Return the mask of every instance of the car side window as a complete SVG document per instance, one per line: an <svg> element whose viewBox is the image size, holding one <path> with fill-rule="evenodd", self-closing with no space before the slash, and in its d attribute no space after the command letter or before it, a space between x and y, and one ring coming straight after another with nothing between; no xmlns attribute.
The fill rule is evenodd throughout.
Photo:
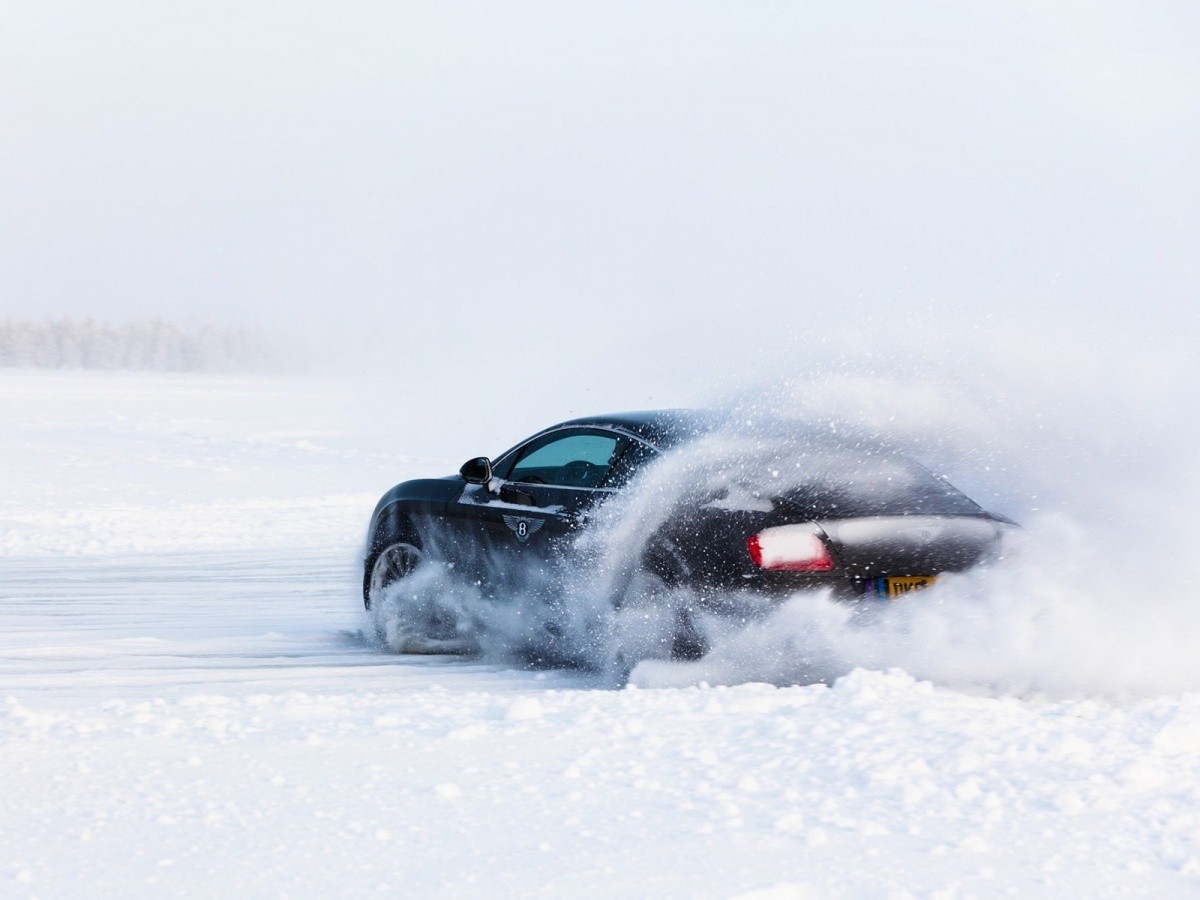
<svg viewBox="0 0 1200 900"><path fill-rule="evenodd" d="M508 481L552 485L577 488L594 488L603 485L608 478L615 458L618 454L619 439L615 436L591 433L575 433L537 441L521 453L508 474Z"/></svg>
<svg viewBox="0 0 1200 900"><path fill-rule="evenodd" d="M629 440L626 447L620 454L614 464L609 480L605 486L620 487L625 485L647 465L657 457L657 452L649 446L637 440Z"/></svg>

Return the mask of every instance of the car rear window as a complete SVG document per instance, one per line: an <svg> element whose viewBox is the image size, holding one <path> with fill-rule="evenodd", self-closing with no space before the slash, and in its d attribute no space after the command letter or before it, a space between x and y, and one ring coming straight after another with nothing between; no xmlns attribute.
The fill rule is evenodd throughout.
<svg viewBox="0 0 1200 900"><path fill-rule="evenodd" d="M984 512L976 503L946 481L930 472L914 461L895 456L883 458L856 459L841 457L802 459L795 486L781 493L781 499L798 512L815 519L883 515L979 515Z"/></svg>

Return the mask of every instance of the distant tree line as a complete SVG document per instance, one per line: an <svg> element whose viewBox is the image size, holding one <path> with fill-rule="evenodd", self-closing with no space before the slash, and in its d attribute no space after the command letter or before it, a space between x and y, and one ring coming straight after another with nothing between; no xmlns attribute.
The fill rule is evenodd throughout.
<svg viewBox="0 0 1200 900"><path fill-rule="evenodd" d="M277 370L283 366L278 349L271 346L256 332L240 328L223 328L210 325L186 328L158 319L115 325L89 319L79 320L64 318L40 322L0 320L0 367L28 367L62 369L146 370L190 372L245 372Z"/></svg>

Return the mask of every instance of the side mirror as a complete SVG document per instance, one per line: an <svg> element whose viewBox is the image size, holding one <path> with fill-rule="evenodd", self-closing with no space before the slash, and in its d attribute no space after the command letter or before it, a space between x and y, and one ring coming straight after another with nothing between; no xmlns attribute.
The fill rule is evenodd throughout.
<svg viewBox="0 0 1200 900"><path fill-rule="evenodd" d="M458 472L468 483L480 485L488 483L492 477L491 461L486 457L479 457L466 461Z"/></svg>

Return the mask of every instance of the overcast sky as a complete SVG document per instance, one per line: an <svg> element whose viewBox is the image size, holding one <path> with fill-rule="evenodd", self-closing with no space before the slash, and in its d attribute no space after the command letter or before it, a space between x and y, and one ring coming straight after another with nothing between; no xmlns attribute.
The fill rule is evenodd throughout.
<svg viewBox="0 0 1200 900"><path fill-rule="evenodd" d="M651 352L681 380L789 353L814 333L861 329L871 340L932 341L952 332L949 322L1112 322L1131 328L1195 326L1200 268L1200 3L1180 2L702 3L106 2L0 1L0 316L142 318L287 327L361 356L393 353L434 374L472 359L468 374L537 377L552 359L645 376Z"/></svg>

